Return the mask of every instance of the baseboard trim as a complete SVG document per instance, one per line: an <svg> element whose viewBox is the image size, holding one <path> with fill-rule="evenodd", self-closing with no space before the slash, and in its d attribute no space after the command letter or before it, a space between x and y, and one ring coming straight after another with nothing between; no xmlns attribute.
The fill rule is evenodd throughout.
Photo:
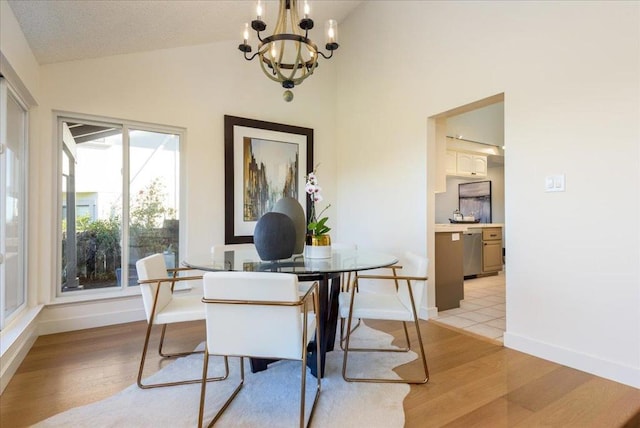
<svg viewBox="0 0 640 428"><path fill-rule="evenodd" d="M437 307L429 307L421 306L418 315L420 319L427 320L437 317L438 312Z"/></svg>
<svg viewBox="0 0 640 428"><path fill-rule="evenodd" d="M508 332L504 333L504 346L516 350L560 364L598 376L636 388L640 388L640 368L636 367L626 366L618 363L547 343L542 342L520 335Z"/></svg>
<svg viewBox="0 0 640 428"><path fill-rule="evenodd" d="M40 335L52 334L86 329L126 323L145 320L146 317L143 309L131 309L116 312L99 314L84 315L61 319L41 320L38 326Z"/></svg>
<svg viewBox="0 0 640 428"><path fill-rule="evenodd" d="M10 325L0 333L1 348L0 351L0 393L1 395L38 337L37 318L43 307L42 305L29 309Z"/></svg>

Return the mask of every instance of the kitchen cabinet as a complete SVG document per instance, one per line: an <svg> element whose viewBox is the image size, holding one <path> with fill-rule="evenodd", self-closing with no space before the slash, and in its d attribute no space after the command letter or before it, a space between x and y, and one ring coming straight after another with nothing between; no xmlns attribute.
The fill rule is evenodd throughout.
<svg viewBox="0 0 640 428"><path fill-rule="evenodd" d="M480 177L486 177L487 173L487 156L476 155L467 153L457 152L457 175L468 175Z"/></svg>
<svg viewBox="0 0 640 428"><path fill-rule="evenodd" d="M436 304L438 311L442 311L460 307L460 301L464 299L463 256L463 248L462 233L458 232L437 232L435 235L435 292Z"/></svg>
<svg viewBox="0 0 640 428"><path fill-rule="evenodd" d="M494 273L502 270L503 264L502 235L502 228L498 227L492 227L482 229L482 273Z"/></svg>
<svg viewBox="0 0 640 428"><path fill-rule="evenodd" d="M456 175L457 171L457 152L451 150L447 150L446 153L446 174L449 175Z"/></svg>
<svg viewBox="0 0 640 428"><path fill-rule="evenodd" d="M459 152L451 150L446 150L446 174L449 175L472 177L487 177L487 156L479 155L463 152Z"/></svg>

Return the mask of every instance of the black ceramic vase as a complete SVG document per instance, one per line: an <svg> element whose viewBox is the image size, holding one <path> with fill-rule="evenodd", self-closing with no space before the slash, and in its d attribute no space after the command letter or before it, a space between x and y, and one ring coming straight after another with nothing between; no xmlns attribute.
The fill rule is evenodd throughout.
<svg viewBox="0 0 640 428"><path fill-rule="evenodd" d="M258 254L261 260L270 261L290 258L293 254L296 241L296 233L294 224L290 217L284 214L276 212L268 212L259 219L254 230L254 243Z"/></svg>

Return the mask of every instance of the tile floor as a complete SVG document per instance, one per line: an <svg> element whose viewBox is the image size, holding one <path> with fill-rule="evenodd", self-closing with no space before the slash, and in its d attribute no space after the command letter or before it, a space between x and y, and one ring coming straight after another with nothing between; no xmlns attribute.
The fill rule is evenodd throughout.
<svg viewBox="0 0 640 428"><path fill-rule="evenodd" d="M434 321L448 325L502 342L506 324L505 317L505 281L504 270L497 275L464 280L464 295L465 299L461 301L460 308L456 308L439 312Z"/></svg>

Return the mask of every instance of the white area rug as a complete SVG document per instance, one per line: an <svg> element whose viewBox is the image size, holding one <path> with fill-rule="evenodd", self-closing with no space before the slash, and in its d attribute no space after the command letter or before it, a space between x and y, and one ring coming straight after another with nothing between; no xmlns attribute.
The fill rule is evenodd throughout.
<svg viewBox="0 0 640 428"><path fill-rule="evenodd" d="M63 412L39 423L34 427L197 427L200 392L200 384L189 385L141 390L135 384L107 399ZM337 344L335 350L328 353L321 392L311 427L402 427L404 423L403 401L410 389L407 384L384 384L350 383L344 381L341 376L343 353ZM300 361L281 361L269 365L269 369L255 374L246 369L244 386L216 425L222 427L290 427L298 425ZM418 356L414 352L404 353L351 353L349 360L349 373L354 376L380 376L397 377L392 368L413 360ZM228 380L208 383L205 417L207 425L238 383L239 375L239 360L235 358L230 361L231 374ZM202 353L178 359L149 378L148 383L202 376ZM352 337L353 346L380 347L389 346L393 337L363 324ZM223 372L222 358L211 357L208 376L214 376ZM316 384L314 376L307 377L307 416L313 399Z"/></svg>

